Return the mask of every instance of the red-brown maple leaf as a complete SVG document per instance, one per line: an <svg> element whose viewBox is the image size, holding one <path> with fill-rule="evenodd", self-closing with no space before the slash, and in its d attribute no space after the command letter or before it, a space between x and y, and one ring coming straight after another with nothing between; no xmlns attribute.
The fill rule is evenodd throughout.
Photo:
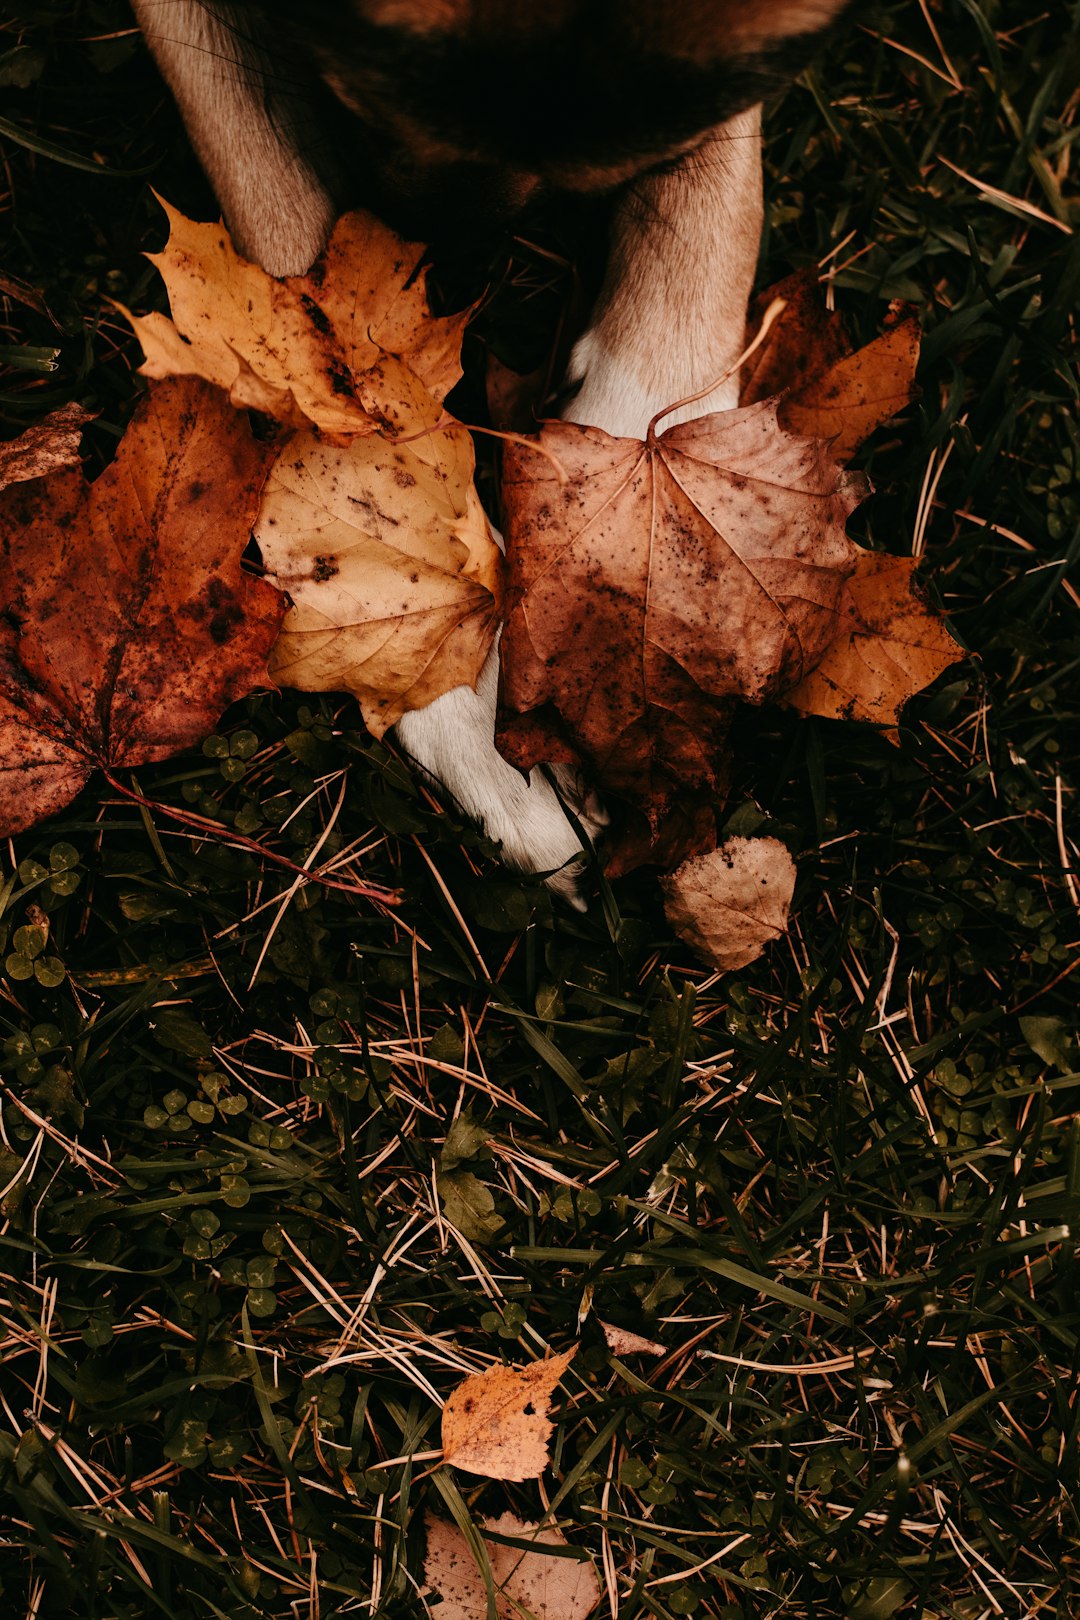
<svg viewBox="0 0 1080 1620"><path fill-rule="evenodd" d="M814 666L836 633L842 585L855 566L857 549L844 533L844 522L864 492L864 481L837 468L823 442L793 436L778 426L774 401L703 418L638 441L562 423L546 423L538 439L549 458L514 443L504 459L503 496L509 542L510 609L502 643L504 716L498 740L505 755L522 768L544 758L579 759L611 790L644 807L654 825L681 792L712 786L734 699L763 703L793 686Z"/></svg>
<svg viewBox="0 0 1080 1620"><path fill-rule="evenodd" d="M112 464L90 485L77 468L0 491L0 830L9 835L34 823L72 799L98 764L109 770L166 757L203 737L228 704L254 687L271 685L265 664L285 607L284 597L240 568L265 476L266 452L220 392L202 381L187 378L156 384L141 402Z"/></svg>

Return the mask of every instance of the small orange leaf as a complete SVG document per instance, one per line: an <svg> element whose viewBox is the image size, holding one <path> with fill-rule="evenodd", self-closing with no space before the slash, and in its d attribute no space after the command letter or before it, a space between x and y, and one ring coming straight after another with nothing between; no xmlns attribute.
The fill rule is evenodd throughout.
<svg viewBox="0 0 1080 1620"><path fill-rule="evenodd" d="M904 408L914 396L914 375L920 349L921 331L917 316L906 313L866 346L832 365L811 383L793 391L780 402L778 416L781 424L796 433L827 439L833 457L846 463L872 432Z"/></svg>
<svg viewBox="0 0 1080 1620"><path fill-rule="evenodd" d="M576 1353L576 1344L568 1351L522 1367L494 1366L463 1381L451 1394L444 1407L442 1425L443 1460L446 1464L491 1478L519 1481L539 1477L548 1462L548 1447L553 1424L547 1414L552 1393Z"/></svg>
<svg viewBox="0 0 1080 1620"><path fill-rule="evenodd" d="M660 883L665 895L665 913L676 932L711 964L722 971L736 970L750 963L786 931L797 868L784 845L778 839L732 837L711 853L691 858Z"/></svg>
<svg viewBox="0 0 1080 1620"><path fill-rule="evenodd" d="M966 654L949 633L941 618L922 601L914 577L916 559L862 552L854 575L845 583L844 626L818 666L789 693L785 701L802 712L837 719L861 720L892 727L908 699Z"/></svg>

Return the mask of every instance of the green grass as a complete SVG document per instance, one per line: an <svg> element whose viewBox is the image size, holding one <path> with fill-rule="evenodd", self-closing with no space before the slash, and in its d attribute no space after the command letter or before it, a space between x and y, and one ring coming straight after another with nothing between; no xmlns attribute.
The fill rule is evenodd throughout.
<svg viewBox="0 0 1080 1620"><path fill-rule="evenodd" d="M1078 9L944 0L926 16L918 4L888 5L770 110L762 284L832 253L836 301L866 338L895 296L915 302L927 328L918 401L863 456L879 491L853 521L864 544L925 557L924 577L972 655L908 708L898 749L867 729L754 711L741 717L728 826L782 837L800 864L791 936L738 976L707 976L668 934L652 881L628 878L573 917L500 867L478 833L435 802L344 701L263 695L238 706L201 750L137 774L141 805L99 784L3 858L0 1422L0 1590L11 1617L421 1616L422 1513L551 1515L609 1574L601 1614L863 1620L1080 1614L1077 1261L1069 1227L1080 1219L1076 1022L1080 896L1075 834L1080 604L1066 577L1080 547L1080 471L1075 376ZM194 212L212 204L120 3L52 0L0 31L7 171L0 312L0 413L10 433L72 396L98 408L89 464L100 467L131 409L137 353L103 294L145 307L162 297L140 253L163 235L146 180ZM468 1371L569 1346L583 1341L559 1397L552 1467L539 1484L501 1486L407 1459L438 1446L440 1401ZM566 259L520 242L483 331L523 363L570 293ZM613 1356L598 1322L642 1331L667 1346L663 1358ZM303 863L319 841L318 868L343 886L296 886L272 854ZM400 889L401 906L381 909L347 891L369 881ZM46 952L19 933L34 906L48 914ZM197 837L168 808L212 817L223 834Z"/></svg>

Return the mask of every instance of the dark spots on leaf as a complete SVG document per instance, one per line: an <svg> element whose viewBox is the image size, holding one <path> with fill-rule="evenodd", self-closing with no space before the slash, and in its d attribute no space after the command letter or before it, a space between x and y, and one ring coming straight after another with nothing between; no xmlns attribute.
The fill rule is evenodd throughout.
<svg viewBox="0 0 1080 1620"><path fill-rule="evenodd" d="M301 304L312 325L319 334L325 337L331 336L332 330L331 323L323 311L310 296L304 293L301 297Z"/></svg>
<svg viewBox="0 0 1080 1620"><path fill-rule="evenodd" d="M394 481L400 488L407 489L415 486L416 482L415 476L403 468L395 468L393 472Z"/></svg>
<svg viewBox="0 0 1080 1620"><path fill-rule="evenodd" d="M237 629L244 624L244 614L241 606L227 586L220 579L210 579L199 599L191 604L186 615L197 621L204 620L209 634L215 645L222 646L229 642Z"/></svg>
<svg viewBox="0 0 1080 1620"><path fill-rule="evenodd" d="M334 393L340 396L355 397L355 392L352 380L347 368L341 360L334 360L326 367L326 374L331 387Z"/></svg>
<svg viewBox="0 0 1080 1620"><path fill-rule="evenodd" d="M315 557L312 569L312 580L316 583L323 583L336 576L340 571L335 557L321 555Z"/></svg>
<svg viewBox="0 0 1080 1620"><path fill-rule="evenodd" d="M475 1407L475 1402L472 1396L467 1396L462 1403L463 1409L466 1413L471 1413Z"/></svg>
<svg viewBox="0 0 1080 1620"><path fill-rule="evenodd" d="M370 518L393 527L400 527L400 520L379 507L377 503L369 497L349 496L348 499L350 504L357 507Z"/></svg>
<svg viewBox="0 0 1080 1620"><path fill-rule="evenodd" d="M191 482L188 487L186 493L186 499L189 504L192 504L199 500L206 492L207 486L202 480L196 479Z"/></svg>
<svg viewBox="0 0 1080 1620"><path fill-rule="evenodd" d="M523 1410L525 1416L531 1416L536 1415L535 1408L532 1402L530 1400L525 1406Z"/></svg>
<svg viewBox="0 0 1080 1620"><path fill-rule="evenodd" d="M215 645L221 646L227 644L236 630L243 622L243 615L235 604L214 614L209 623L209 633Z"/></svg>

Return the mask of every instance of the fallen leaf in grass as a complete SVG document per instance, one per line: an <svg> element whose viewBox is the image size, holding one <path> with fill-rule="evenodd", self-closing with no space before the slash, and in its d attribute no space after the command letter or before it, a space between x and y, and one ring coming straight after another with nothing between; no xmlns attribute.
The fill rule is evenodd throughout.
<svg viewBox="0 0 1080 1620"><path fill-rule="evenodd" d="M1068 1024L1060 1017L1045 1015L1026 1015L1019 1018L1021 1031L1029 1047L1042 1062L1055 1067L1063 1073L1073 1069L1074 1047L1074 1035Z"/></svg>
<svg viewBox="0 0 1080 1620"><path fill-rule="evenodd" d="M853 355L838 361L811 384L789 395L780 405L780 421L792 431L827 439L833 456L840 462L847 462L870 434L904 408L915 395L914 376L919 354L922 331L916 314L899 314L883 333Z"/></svg>
<svg viewBox="0 0 1080 1620"><path fill-rule="evenodd" d="M36 479L65 468L78 465L78 453L82 430L94 416L77 403L70 403L46 415L13 440L0 443L0 489L15 483Z"/></svg>
<svg viewBox="0 0 1080 1620"><path fill-rule="evenodd" d="M825 295L813 271L801 271L774 286L755 299L750 326L775 297L785 298L787 306L770 329L764 344L748 361L741 378L741 401L746 405L778 393L778 420L791 432L825 439L835 460L847 462L869 435L907 405L915 394L914 378L920 351L921 328L914 310L898 302L891 304L885 330L867 345L853 352L842 318L826 308Z"/></svg>
<svg viewBox="0 0 1080 1620"><path fill-rule="evenodd" d="M184 379L155 386L138 407L113 463L90 485L76 468L0 492L0 519L5 537L0 628L0 828L5 836L27 827L71 800L97 765L116 769L166 757L204 737L227 705L255 687L272 684L265 663L285 606L275 589L242 571L240 563L260 496L267 452L220 393L200 381Z"/></svg>
<svg viewBox="0 0 1080 1620"><path fill-rule="evenodd" d="M525 769L547 757L581 759L603 787L645 807L653 825L688 790L714 786L734 698L760 703L783 694L813 668L836 633L843 583L856 565L857 552L843 525L866 489L863 479L838 471L825 444L788 434L777 423L774 401L675 426L643 443L560 422L545 424L538 440L568 475L563 484L552 461L518 443L505 449L503 491L509 572L509 610L502 642L503 708L498 745L511 762Z"/></svg>
<svg viewBox="0 0 1080 1620"><path fill-rule="evenodd" d="M802 712L837 719L863 720L892 728L907 700L966 654L949 633L941 618L921 600L914 577L916 560L860 551L856 571L845 584L841 607L841 629L816 668L788 693L784 701Z"/></svg>
<svg viewBox="0 0 1080 1620"><path fill-rule="evenodd" d="M605 1322L597 1318L607 1345L616 1355L645 1354L657 1356L666 1353L666 1348L663 1344Z"/></svg>
<svg viewBox="0 0 1080 1620"><path fill-rule="evenodd" d="M491 1192L474 1173L462 1170L440 1170L437 1177L438 1192L446 1220L457 1229L467 1241L486 1243L498 1235L507 1223L496 1213L494 1197Z"/></svg>
<svg viewBox="0 0 1080 1620"><path fill-rule="evenodd" d="M430 315L423 275L415 275L424 249L404 242L372 216L355 212L339 220L326 251L305 276L277 280L236 253L223 225L193 222L163 203L171 228L164 251L149 256L167 284L173 320L157 313L137 318L125 310L146 355L143 373L149 377L196 374L225 389L235 406L260 410L291 426L312 425L332 434L351 435L383 427L400 428L401 398L409 399L418 378L437 417L441 400L461 375L459 355L466 315L437 319Z"/></svg>
<svg viewBox="0 0 1080 1620"><path fill-rule="evenodd" d="M490 1478L520 1481L538 1477L548 1463L548 1446L553 1424L547 1415L553 1390L576 1353L577 1345L563 1353L519 1367L495 1366L462 1382L451 1394L444 1407L442 1425L443 1461L448 1465Z"/></svg>
<svg viewBox="0 0 1080 1620"><path fill-rule="evenodd" d="M777 838L732 838L710 853L692 858L661 881L667 918L677 933L711 964L724 972L738 969L759 958L766 946L786 932L796 873L795 865L785 846Z"/></svg>
<svg viewBox="0 0 1080 1620"><path fill-rule="evenodd" d="M358 697L367 727L378 737L404 713L459 685L474 684L492 643L498 619L500 555L472 484L473 446L466 429L453 425L401 444L374 435L333 446L312 433L297 434L286 445L268 477L255 532L269 577L292 598L270 665L276 682L306 691L348 690Z"/></svg>
<svg viewBox="0 0 1080 1620"><path fill-rule="evenodd" d="M587 1557L573 1558L543 1550L571 1546L558 1529L521 1520L509 1513L483 1521L484 1531L529 1542L527 1550L483 1538L491 1568L498 1620L586 1620L600 1601L601 1588L594 1566ZM424 1569L425 1584L442 1599L433 1612L442 1620L482 1620L488 1611L485 1582L465 1535L453 1523L425 1514L427 1548Z"/></svg>

